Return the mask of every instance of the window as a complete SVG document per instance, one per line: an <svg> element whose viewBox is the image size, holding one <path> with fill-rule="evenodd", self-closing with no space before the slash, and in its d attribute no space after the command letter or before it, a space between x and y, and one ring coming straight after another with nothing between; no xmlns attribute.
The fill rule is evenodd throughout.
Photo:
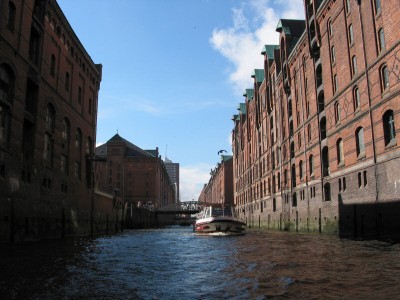
<svg viewBox="0 0 400 300"><path fill-rule="evenodd" d="M337 141L336 145L337 151L337 159L338 165L342 165L344 162L343 144L343 141L340 137Z"/></svg>
<svg viewBox="0 0 400 300"><path fill-rule="evenodd" d="M277 199L273 198L273 212L276 212L276 200Z"/></svg>
<svg viewBox="0 0 400 300"><path fill-rule="evenodd" d="M46 131L50 132L48 133L52 133L54 132L55 116L55 111L52 105L50 104L48 104L46 111Z"/></svg>
<svg viewBox="0 0 400 300"><path fill-rule="evenodd" d="M345 3L345 5L346 13L350 13L351 9L350 8L350 0L346 0Z"/></svg>
<svg viewBox="0 0 400 300"><path fill-rule="evenodd" d="M356 145L357 155L358 157L361 155L365 154L364 134L362 127L358 127L356 131Z"/></svg>
<svg viewBox="0 0 400 300"><path fill-rule="evenodd" d="M81 149L82 141L82 134L80 129L78 128L76 131L75 144L76 148L80 149L79 150Z"/></svg>
<svg viewBox="0 0 400 300"><path fill-rule="evenodd" d="M381 68L381 77L382 87L382 91L385 91L389 86L389 73L388 69L386 65L383 65Z"/></svg>
<svg viewBox="0 0 400 300"><path fill-rule="evenodd" d="M349 40L349 44L350 46L353 45L354 41L354 37L353 28L352 24L350 24L348 30Z"/></svg>
<svg viewBox="0 0 400 300"><path fill-rule="evenodd" d="M324 191L325 201L331 201L331 192L330 183L325 183L324 186Z"/></svg>
<svg viewBox="0 0 400 300"><path fill-rule="evenodd" d="M335 64L336 60L335 53L335 48L333 45L331 48L331 58L332 64Z"/></svg>
<svg viewBox="0 0 400 300"><path fill-rule="evenodd" d="M14 91L14 78L13 73L7 65L3 64L1 65L0 66L0 99L4 102L12 103L12 98Z"/></svg>
<svg viewBox="0 0 400 300"><path fill-rule="evenodd" d="M293 159L295 155L294 142L291 142L290 147L290 158Z"/></svg>
<svg viewBox="0 0 400 300"><path fill-rule="evenodd" d="M333 35L333 26L331 20L328 22L328 32L330 37L334 36Z"/></svg>
<svg viewBox="0 0 400 300"><path fill-rule="evenodd" d="M322 117L320 123L320 132L321 140L325 139L327 137L326 126L326 118L324 117Z"/></svg>
<svg viewBox="0 0 400 300"><path fill-rule="evenodd" d="M91 155L93 152L93 145L91 137L88 137L86 143L86 153L87 155Z"/></svg>
<svg viewBox="0 0 400 300"><path fill-rule="evenodd" d="M31 31L30 35L29 50L29 57L32 62L37 65L39 63L40 49L40 40L41 38L39 32L32 28Z"/></svg>
<svg viewBox="0 0 400 300"><path fill-rule="evenodd" d="M336 73L333 78L333 83L334 95L338 90L338 81Z"/></svg>
<svg viewBox="0 0 400 300"><path fill-rule="evenodd" d="M291 173L292 187L296 187L296 169L295 164L293 164L291 169Z"/></svg>
<svg viewBox="0 0 400 300"><path fill-rule="evenodd" d="M15 24L16 8L13 2L11 1L9 1L8 7L7 24L7 28L12 32L14 32Z"/></svg>
<svg viewBox="0 0 400 300"><path fill-rule="evenodd" d="M78 88L78 104L81 104L82 102L82 89L80 85Z"/></svg>
<svg viewBox="0 0 400 300"><path fill-rule="evenodd" d="M56 59L54 55L52 53L51 57L50 66L50 74L53 78L55 75L55 69Z"/></svg>
<svg viewBox="0 0 400 300"><path fill-rule="evenodd" d="M10 133L11 112L9 107L4 105L0 103L0 143L6 142L9 140L10 134Z"/></svg>
<svg viewBox="0 0 400 300"><path fill-rule="evenodd" d="M364 186L364 188L367 184L367 171L363 171Z"/></svg>
<svg viewBox="0 0 400 300"><path fill-rule="evenodd" d="M299 172L300 178L302 181L303 177L303 162L304 161L300 160L299 165Z"/></svg>
<svg viewBox="0 0 400 300"><path fill-rule="evenodd" d="M74 164L74 174L75 178L80 179L81 177L81 165L80 163L76 161Z"/></svg>
<svg viewBox="0 0 400 300"><path fill-rule="evenodd" d="M69 147L70 131L70 124L67 118L64 118L62 122L62 147L66 149L67 152Z"/></svg>
<svg viewBox="0 0 400 300"><path fill-rule="evenodd" d="M354 111L356 111L360 106L360 95L359 91L357 87L356 86L353 90L353 101Z"/></svg>
<svg viewBox="0 0 400 300"><path fill-rule="evenodd" d="M334 107L335 113L335 124L338 124L341 120L341 111L340 107L339 102L336 102Z"/></svg>
<svg viewBox="0 0 400 300"><path fill-rule="evenodd" d="M384 136L385 146L388 146L390 143L395 142L396 138L396 133L394 119L394 115L393 110L389 110L384 113L382 120L383 124Z"/></svg>
<svg viewBox="0 0 400 300"><path fill-rule="evenodd" d="M312 153L309 157L309 168L310 176L312 176L314 172L314 164L313 157Z"/></svg>
<svg viewBox="0 0 400 300"><path fill-rule="evenodd" d="M60 169L63 174L68 174L68 157L64 155L61 155L60 163L61 163Z"/></svg>
<svg viewBox="0 0 400 300"><path fill-rule="evenodd" d="M374 0L375 4L375 13L378 14L380 13L381 9L381 0Z"/></svg>
<svg viewBox="0 0 400 300"><path fill-rule="evenodd" d="M311 124L308 124L307 128L308 142L311 142L312 138L311 128Z"/></svg>
<svg viewBox="0 0 400 300"><path fill-rule="evenodd" d="M69 91L70 85L70 74L67 72L66 71L65 78L65 90L68 91Z"/></svg>
<svg viewBox="0 0 400 300"><path fill-rule="evenodd" d="M357 74L358 70L357 69L357 64L356 57L355 54L352 58L352 74L353 76Z"/></svg>
<svg viewBox="0 0 400 300"><path fill-rule="evenodd" d="M329 170L329 157L328 148L326 145L322 150L322 162L323 172L323 176L329 176L330 171Z"/></svg>
<svg viewBox="0 0 400 300"><path fill-rule="evenodd" d="M378 31L379 48L380 52L381 51L385 50L385 44L384 29L382 28L381 27Z"/></svg>
<svg viewBox="0 0 400 300"><path fill-rule="evenodd" d="M308 100L306 103L306 113L307 119L309 117L310 113L310 103Z"/></svg>
<svg viewBox="0 0 400 300"><path fill-rule="evenodd" d="M55 115L55 111L52 105L48 103L46 111L46 129L44 139L43 159L48 162L51 167L53 165L54 143L54 133Z"/></svg>

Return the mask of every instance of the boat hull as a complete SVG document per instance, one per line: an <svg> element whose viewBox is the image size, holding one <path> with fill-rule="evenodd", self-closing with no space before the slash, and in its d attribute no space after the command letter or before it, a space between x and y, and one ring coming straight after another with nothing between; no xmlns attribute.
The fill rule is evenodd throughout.
<svg viewBox="0 0 400 300"><path fill-rule="evenodd" d="M203 219L197 220L194 226L194 231L199 234L220 235L241 235L245 234L246 224L242 222L237 220L227 219L222 219L211 218L207 219Z"/></svg>

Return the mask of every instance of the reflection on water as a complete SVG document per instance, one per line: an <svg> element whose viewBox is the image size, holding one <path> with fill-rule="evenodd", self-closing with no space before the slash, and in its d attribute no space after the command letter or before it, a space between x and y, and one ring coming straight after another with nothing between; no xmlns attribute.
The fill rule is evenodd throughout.
<svg viewBox="0 0 400 300"><path fill-rule="evenodd" d="M244 236L232 237L196 236L189 227L172 227L163 229L127 231L120 235L93 239L83 238L20 245L2 246L0 250L0 299L11 299L268 299L272 298L313 299L333 299L337 298L356 299L398 298L400 294L400 245L392 245L379 242L342 240L335 236L294 234L285 232L271 232L251 230Z"/></svg>

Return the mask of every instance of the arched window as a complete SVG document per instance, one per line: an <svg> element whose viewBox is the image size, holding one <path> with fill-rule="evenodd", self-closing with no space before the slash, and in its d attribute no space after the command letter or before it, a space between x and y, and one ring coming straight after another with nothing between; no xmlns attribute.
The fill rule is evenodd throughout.
<svg viewBox="0 0 400 300"><path fill-rule="evenodd" d="M333 85L334 95L338 90L338 81L337 76L338 75L334 74L333 79Z"/></svg>
<svg viewBox="0 0 400 300"><path fill-rule="evenodd" d="M326 118L324 117L322 117L320 123L320 132L321 140L325 139L327 137L326 126Z"/></svg>
<svg viewBox="0 0 400 300"><path fill-rule="evenodd" d="M334 36L333 35L333 26L331 20L329 20L328 23L328 32L330 37Z"/></svg>
<svg viewBox="0 0 400 300"><path fill-rule="evenodd" d="M312 153L309 157L309 170L310 176L312 176L314 172L314 164L313 157Z"/></svg>
<svg viewBox="0 0 400 300"><path fill-rule="evenodd" d="M10 0L8 6L7 23L7 28L12 32L14 32L15 24L16 8L13 2L11 1Z"/></svg>
<svg viewBox="0 0 400 300"><path fill-rule="evenodd" d="M382 91L385 91L389 86L389 73L388 69L386 65L383 65L381 68L381 79Z"/></svg>
<svg viewBox="0 0 400 300"><path fill-rule="evenodd" d="M358 87L355 87L353 90L353 101L354 111L356 111L360 106L360 95Z"/></svg>
<svg viewBox="0 0 400 300"><path fill-rule="evenodd" d="M276 212L276 200L274 197L272 202L273 206L273 212Z"/></svg>
<svg viewBox="0 0 400 300"><path fill-rule="evenodd" d="M364 134L363 128L362 127L358 127L356 131L356 144L357 156L359 156L365 154Z"/></svg>
<svg viewBox="0 0 400 300"><path fill-rule="evenodd" d="M352 58L352 74L353 76L357 74L358 71L357 66L357 62L355 54Z"/></svg>
<svg viewBox="0 0 400 300"><path fill-rule="evenodd" d="M381 51L385 50L385 44L384 29L382 28L381 27L378 31L379 48L380 52Z"/></svg>
<svg viewBox="0 0 400 300"><path fill-rule="evenodd" d="M297 207L297 194L295 191L292 196L292 207Z"/></svg>
<svg viewBox="0 0 400 300"><path fill-rule="evenodd" d="M329 170L329 159L328 148L326 145L322 150L322 160L323 176L329 176L330 171Z"/></svg>
<svg viewBox="0 0 400 300"><path fill-rule="evenodd" d="M389 110L384 113L384 114L382 118L383 125L384 135L385 146L389 145L391 142L395 142L396 138L396 133L394 119L394 115L393 110Z"/></svg>
<svg viewBox="0 0 400 300"><path fill-rule="evenodd" d="M336 145L337 153L337 159L338 165L340 165L344 163L344 159L343 146L343 141L340 137L337 141Z"/></svg>
<svg viewBox="0 0 400 300"><path fill-rule="evenodd" d="M292 187L296 187L296 169L295 164L293 164L291 169L291 173Z"/></svg>
<svg viewBox="0 0 400 300"><path fill-rule="evenodd" d="M341 111L340 106L338 101L337 101L334 106L335 112L335 124L338 124L341 120Z"/></svg>
<svg viewBox="0 0 400 300"><path fill-rule="evenodd" d="M354 38L353 27L351 23L348 28L348 32L349 38L348 36L349 40L349 44L350 46L353 45L354 41Z"/></svg>
<svg viewBox="0 0 400 300"><path fill-rule="evenodd" d="M290 157L292 160L295 156L295 153L294 142L291 142L290 147Z"/></svg>
<svg viewBox="0 0 400 300"><path fill-rule="evenodd" d="M331 60L332 64L335 64L336 61L335 48L333 45L331 48Z"/></svg>

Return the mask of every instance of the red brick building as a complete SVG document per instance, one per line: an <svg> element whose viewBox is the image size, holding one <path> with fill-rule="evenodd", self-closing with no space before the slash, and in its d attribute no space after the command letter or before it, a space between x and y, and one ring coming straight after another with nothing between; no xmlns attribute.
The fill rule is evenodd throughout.
<svg viewBox="0 0 400 300"><path fill-rule="evenodd" d="M238 114L234 115L233 148L234 200L241 217L249 226L301 231L313 231L337 233L344 236L384 237L399 238L400 188L400 149L397 142L400 125L400 2L396 0L378 1L333 0L317 1L304 0L306 20L280 20L276 29L279 35L279 45L266 45L262 51L265 69L253 71L254 85L244 93L245 101L239 105Z"/></svg>
<svg viewBox="0 0 400 300"><path fill-rule="evenodd" d="M211 175L210 179L208 183L204 185L198 199L199 202L208 203L216 203L226 205L233 205L233 161L232 156L228 155L221 155L221 161L216 168L212 169L210 175Z"/></svg>
<svg viewBox="0 0 400 300"><path fill-rule="evenodd" d="M102 66L93 62L76 35L55 0L29 0L25 1L0 1L0 220L0 240L21 240L91 233L92 195L92 174L90 158L93 152L95 143L98 94L102 73Z"/></svg>
<svg viewBox="0 0 400 300"><path fill-rule="evenodd" d="M123 138L119 134L115 134L107 143L96 148L95 177L95 181L96 189L108 191L112 191L116 190L123 203L128 207L150 207L158 208L176 203L175 190L175 186L170 180L164 163L159 155L158 148L154 150L144 150L131 143Z"/></svg>

